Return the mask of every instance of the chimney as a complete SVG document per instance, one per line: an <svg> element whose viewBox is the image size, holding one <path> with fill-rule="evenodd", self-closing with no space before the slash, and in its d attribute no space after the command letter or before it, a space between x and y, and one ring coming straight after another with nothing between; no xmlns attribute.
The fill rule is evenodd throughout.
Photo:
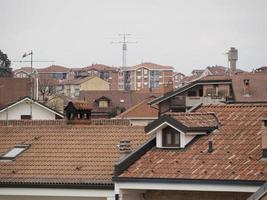
<svg viewBox="0 0 267 200"><path fill-rule="evenodd" d="M238 50L233 47L232 46L228 52L227 51L228 56L228 60L229 64L230 75L231 75L235 74L236 70L236 63L238 59Z"/></svg>
<svg viewBox="0 0 267 200"><path fill-rule="evenodd" d="M168 81L168 83L164 84L163 85L163 92L164 94L169 92L173 91L173 82L172 81Z"/></svg>
<svg viewBox="0 0 267 200"><path fill-rule="evenodd" d="M211 153L213 152L213 144L211 139L209 142L208 140L208 152Z"/></svg>
<svg viewBox="0 0 267 200"><path fill-rule="evenodd" d="M250 80L249 79L245 79L243 80L244 86L244 96L250 96Z"/></svg>
<svg viewBox="0 0 267 200"><path fill-rule="evenodd" d="M262 119L262 158L263 158L267 159L267 117L266 117Z"/></svg>
<svg viewBox="0 0 267 200"><path fill-rule="evenodd" d="M131 153L132 149L131 151L131 141L129 140L123 140L119 142L119 145L117 145L119 149L120 155L121 153L120 160L124 158L130 153Z"/></svg>

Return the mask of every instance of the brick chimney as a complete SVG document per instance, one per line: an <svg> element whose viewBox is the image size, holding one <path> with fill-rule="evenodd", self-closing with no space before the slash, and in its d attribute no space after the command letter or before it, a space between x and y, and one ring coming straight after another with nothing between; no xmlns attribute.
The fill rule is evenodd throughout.
<svg viewBox="0 0 267 200"><path fill-rule="evenodd" d="M267 159L267 117L266 117L262 119L262 158L263 158Z"/></svg>

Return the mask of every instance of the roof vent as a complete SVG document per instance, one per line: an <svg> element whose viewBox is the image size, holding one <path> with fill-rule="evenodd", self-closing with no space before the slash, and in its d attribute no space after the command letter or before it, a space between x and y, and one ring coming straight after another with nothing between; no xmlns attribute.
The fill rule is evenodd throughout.
<svg viewBox="0 0 267 200"><path fill-rule="evenodd" d="M130 153L131 153L132 149L131 148L131 141L129 140L123 140L119 142L119 145L117 145L119 149L119 151L121 154L120 160L121 159L122 159Z"/></svg>

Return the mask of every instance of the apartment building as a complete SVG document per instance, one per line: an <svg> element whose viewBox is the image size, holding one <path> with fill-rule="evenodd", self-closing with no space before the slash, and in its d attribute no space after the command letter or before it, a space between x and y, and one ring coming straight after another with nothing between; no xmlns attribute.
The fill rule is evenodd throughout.
<svg viewBox="0 0 267 200"><path fill-rule="evenodd" d="M70 76L71 76L74 78L80 78L97 76L102 79L108 82L109 82L111 91L112 90L117 90L118 88L118 73L119 73L117 68L101 64L93 64L89 66L81 68L72 68L70 72Z"/></svg>
<svg viewBox="0 0 267 200"><path fill-rule="evenodd" d="M153 63L143 63L127 68L122 68L119 73L119 79L118 77L119 82L118 84L119 90L140 90L144 88L158 88L162 85L167 83L172 82L173 70L174 68L171 66L165 66Z"/></svg>

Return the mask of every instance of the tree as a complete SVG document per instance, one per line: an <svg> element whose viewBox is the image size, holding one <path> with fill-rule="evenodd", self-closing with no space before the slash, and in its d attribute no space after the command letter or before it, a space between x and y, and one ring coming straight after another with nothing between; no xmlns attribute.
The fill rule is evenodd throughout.
<svg viewBox="0 0 267 200"><path fill-rule="evenodd" d="M0 77L12 77L12 68L10 68L11 62L8 58L6 54L4 54L0 49Z"/></svg>
<svg viewBox="0 0 267 200"><path fill-rule="evenodd" d="M39 88L38 88L40 93L42 97L42 100L45 101L46 101L46 97L49 96L50 96L56 93L56 87L57 81L51 78L41 78L43 79L39 79Z"/></svg>

